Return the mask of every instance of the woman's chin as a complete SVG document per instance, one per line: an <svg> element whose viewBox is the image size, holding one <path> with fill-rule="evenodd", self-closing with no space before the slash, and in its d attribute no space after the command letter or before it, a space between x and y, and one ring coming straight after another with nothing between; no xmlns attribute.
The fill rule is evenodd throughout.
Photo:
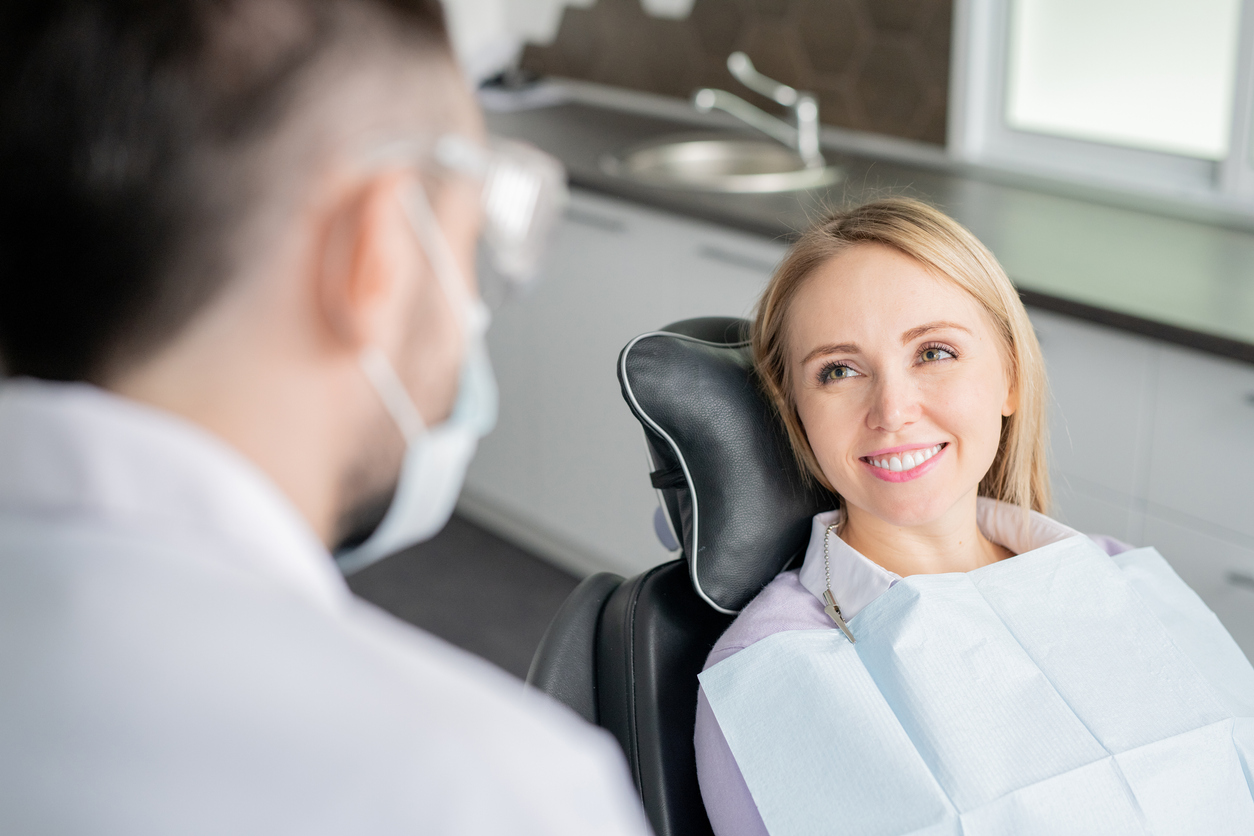
<svg viewBox="0 0 1254 836"><path fill-rule="evenodd" d="M847 501L853 512L867 515L876 519L885 524L900 528L914 528L927 526L939 520L953 508L956 500L952 497L939 496L936 492L931 491L910 497L866 497L864 502L856 503Z"/></svg>

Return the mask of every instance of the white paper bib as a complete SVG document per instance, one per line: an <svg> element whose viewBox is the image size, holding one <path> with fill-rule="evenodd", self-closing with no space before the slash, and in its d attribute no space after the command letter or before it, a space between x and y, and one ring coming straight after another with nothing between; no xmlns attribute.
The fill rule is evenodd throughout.
<svg viewBox="0 0 1254 836"><path fill-rule="evenodd" d="M1087 537L1075 537L968 573L912 576L898 583L850 621L858 643L852 645L837 629L781 632L760 641L700 674L701 684L771 836L826 833L991 836L1005 834L1254 834L1251 765L1254 761L1254 670L1216 618L1152 548L1109 557Z"/></svg>

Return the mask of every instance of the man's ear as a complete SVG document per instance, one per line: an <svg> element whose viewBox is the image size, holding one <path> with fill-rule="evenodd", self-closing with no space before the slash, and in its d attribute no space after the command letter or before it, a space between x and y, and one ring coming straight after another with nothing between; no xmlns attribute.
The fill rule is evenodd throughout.
<svg viewBox="0 0 1254 836"><path fill-rule="evenodd" d="M403 213L400 195L408 174L384 172L346 191L327 211L320 264L316 280L316 302L330 339L344 348L356 352L367 346L387 343L396 330L396 312L403 309L399 298L404 290L403 276L413 268L412 244Z"/></svg>

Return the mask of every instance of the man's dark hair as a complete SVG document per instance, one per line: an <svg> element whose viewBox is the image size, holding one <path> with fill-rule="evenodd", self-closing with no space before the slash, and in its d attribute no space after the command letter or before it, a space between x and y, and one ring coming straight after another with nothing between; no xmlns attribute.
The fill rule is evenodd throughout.
<svg viewBox="0 0 1254 836"><path fill-rule="evenodd" d="M245 180L228 176L232 156L278 129L316 60L341 41L355 14L365 10L402 44L449 52L444 20L438 0L8 0L0 12L0 368L12 375L100 382L117 367L148 355L174 336L221 291L231 273L226 241L252 195ZM272 33L253 24L270 10L285 23Z"/></svg>

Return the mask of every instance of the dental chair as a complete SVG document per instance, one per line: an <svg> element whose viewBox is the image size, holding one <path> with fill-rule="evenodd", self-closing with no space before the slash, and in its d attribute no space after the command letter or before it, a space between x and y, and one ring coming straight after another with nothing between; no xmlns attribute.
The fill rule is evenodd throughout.
<svg viewBox="0 0 1254 836"><path fill-rule="evenodd" d="M703 317L683 321L633 339L619 355L618 375L626 402L643 427L652 468L649 478L659 495L663 517L683 555L629 580L607 572L588 577L575 589L554 618L533 659L527 682L562 702L593 723L608 729L621 744L656 836L694 836L711 833L697 783L693 734L699 673L710 648L738 612L768 581L804 553L813 514L835 507L835 497L802 478L779 419L758 386L753 372L747 320Z"/></svg>

